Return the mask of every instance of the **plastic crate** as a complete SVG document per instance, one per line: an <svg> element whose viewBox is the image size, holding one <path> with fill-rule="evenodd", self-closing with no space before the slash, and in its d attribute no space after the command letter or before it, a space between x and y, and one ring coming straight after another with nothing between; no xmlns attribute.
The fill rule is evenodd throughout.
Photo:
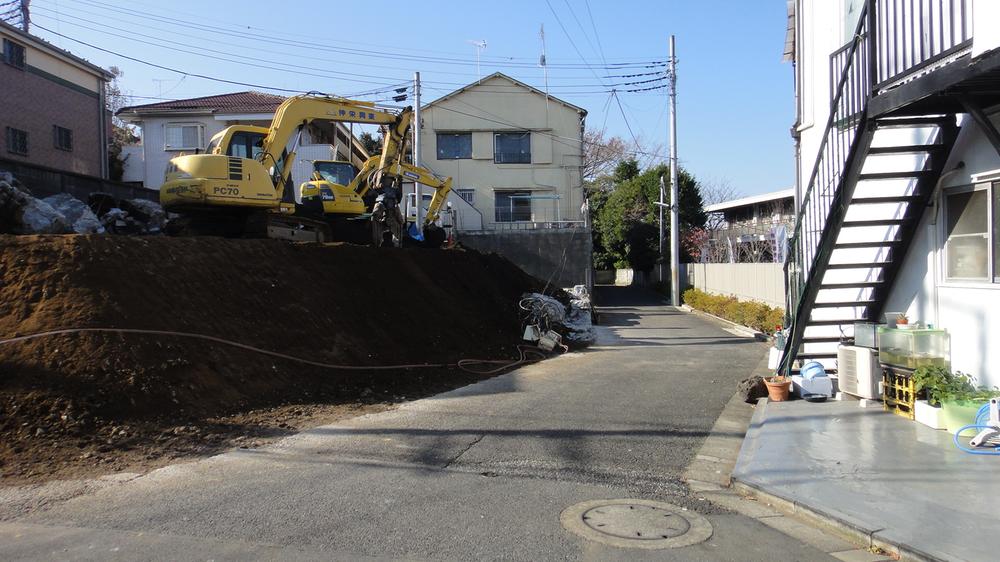
<svg viewBox="0 0 1000 562"><path fill-rule="evenodd" d="M915 420L915 402L919 397L913 379L913 370L885 364L881 364L882 372L883 400L884 409L911 420Z"/></svg>

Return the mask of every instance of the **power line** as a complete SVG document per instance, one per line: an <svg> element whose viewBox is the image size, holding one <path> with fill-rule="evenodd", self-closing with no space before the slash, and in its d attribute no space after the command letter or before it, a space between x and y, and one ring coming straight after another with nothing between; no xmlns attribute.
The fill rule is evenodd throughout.
<svg viewBox="0 0 1000 562"><path fill-rule="evenodd" d="M619 108L624 121L629 132L633 139L637 149L639 148L639 143L637 138L633 131L619 99L616 92L612 94Z"/></svg>
<svg viewBox="0 0 1000 562"><path fill-rule="evenodd" d="M234 37L243 38L265 42L270 45L281 44L316 50L320 50L371 58L380 58L440 64L446 64L466 66L475 66L475 61L446 57L430 57L384 51L335 46L316 41L299 41L277 37L271 37L265 41L250 37L244 32L237 32L220 27L132 10L94 0L73 0L85 5L115 12L139 17L145 20L151 19L172 25L201 30ZM618 69L630 67L643 67L650 64L666 65L666 61L656 60L652 61L633 61L609 64L608 69ZM492 62L496 66L505 66L513 68L535 68L535 63L503 61ZM590 68L594 65L586 64L580 65L565 63L551 66L561 68ZM274 29L258 29L274 35Z"/></svg>
<svg viewBox="0 0 1000 562"><path fill-rule="evenodd" d="M168 13L195 18L195 21L205 21L203 14L198 14L176 10L164 9L160 3L137 2L133 0L131 4L140 4L149 8L143 11L129 10L143 17L156 17L173 19L177 21L184 21L186 25L192 20L183 20L150 13L150 10L158 10ZM216 19L212 20L241 33L251 30L265 33L271 36L289 35L302 32L299 30L279 30L272 27L264 28L230 22ZM534 66L536 61L534 57L496 56L483 56L483 62L494 58L496 62L523 61L526 66ZM352 46L364 45L386 49L392 49L393 45L382 45L374 43L361 43L354 41L339 41L327 39L330 43L341 43ZM408 54L414 51L418 51L461 56L458 52L413 48L407 47L403 53L393 53L397 54ZM99 5L109 9L127 9L120 6L97 0L89 0L90 5ZM87 2L87 0L75 0L79 2Z"/></svg>
<svg viewBox="0 0 1000 562"><path fill-rule="evenodd" d="M273 60L258 58L252 59L257 62L228 58L218 55L226 55L232 57L241 57L241 54L216 50L209 52L188 50L183 48L190 44L161 38L154 38L147 35L147 39L140 39L129 35L125 35L109 32L108 29L129 33L131 31L80 17L75 17L77 21L68 23L87 30L98 32L147 45L165 48L211 59L287 73L304 74L322 78L341 79L341 74L353 81L370 84L383 84L383 81L360 80L353 77L383 79L383 76L336 71ZM576 88L593 88L593 85L583 84L554 86L561 91L571 92ZM433 83L455 86L464 86L467 84L446 82L427 81ZM100 25L103 29L99 29L78 23L80 21ZM616 84L624 86L638 83L639 82ZM293 69L313 71L304 73ZM258 63L267 63L280 66L270 66ZM169 47L160 43L165 43L175 47ZM179 33L191 37L198 37Z"/></svg>
<svg viewBox="0 0 1000 562"><path fill-rule="evenodd" d="M563 0L567 8L577 25L591 49L596 55L601 56L601 54L590 40L590 39L586 31L583 27L580 21L577 17L573 9L568 0Z"/></svg>
<svg viewBox="0 0 1000 562"><path fill-rule="evenodd" d="M585 4L590 21L591 25L593 31L598 45L601 58L603 63L607 66L607 61L605 57L602 44L601 45L600 35L597 31L595 21L593 17L589 3L589 0L585 0Z"/></svg>
<svg viewBox="0 0 1000 562"><path fill-rule="evenodd" d="M603 82L591 66L587 64L586 58L584 57L569 33L551 4L550 0L545 0L548 7L555 18L558 24L563 31L573 48L577 53L581 60L588 68L597 80L603 84Z"/></svg>
<svg viewBox="0 0 1000 562"><path fill-rule="evenodd" d="M129 60L156 68L194 77L224 83L262 89L294 93L302 93L302 91L292 89L269 86L246 82L223 79L196 73L188 72L147 61L94 45L51 30L35 23L35 27L82 45Z"/></svg>

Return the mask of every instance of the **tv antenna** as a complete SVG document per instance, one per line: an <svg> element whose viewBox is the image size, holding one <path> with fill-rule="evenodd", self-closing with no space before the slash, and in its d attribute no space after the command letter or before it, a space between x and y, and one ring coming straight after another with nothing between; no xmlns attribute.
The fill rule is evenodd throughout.
<svg viewBox="0 0 1000 562"><path fill-rule="evenodd" d="M471 44L476 48L477 60L477 74L479 77L480 82L482 78L480 67L481 52L487 48L487 40L467 40L467 42Z"/></svg>

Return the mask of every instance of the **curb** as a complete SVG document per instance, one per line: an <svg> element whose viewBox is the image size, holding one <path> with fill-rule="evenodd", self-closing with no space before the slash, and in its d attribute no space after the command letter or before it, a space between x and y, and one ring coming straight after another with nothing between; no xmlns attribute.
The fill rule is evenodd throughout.
<svg viewBox="0 0 1000 562"><path fill-rule="evenodd" d="M875 537L876 531L870 532L839 523L836 519L787 499L763 491L746 484L740 480L737 468L754 456L758 435L766 417L768 400L760 399L751 414L738 394L734 394L718 417L710 433L682 476L692 495L747 517L842 560L865 561L891 560L881 552L892 552L907 559L930 560L935 559L916 555L907 549L885 544ZM767 371L767 357L763 357L752 373ZM732 436L733 431L745 431L744 436L739 438Z"/></svg>
<svg viewBox="0 0 1000 562"><path fill-rule="evenodd" d="M738 324L721 317L699 310L693 308L686 304L682 304L676 308L691 314L699 315L714 319L725 324L731 329L749 337L751 337L759 341L767 341L771 338L765 334L757 331L749 327Z"/></svg>

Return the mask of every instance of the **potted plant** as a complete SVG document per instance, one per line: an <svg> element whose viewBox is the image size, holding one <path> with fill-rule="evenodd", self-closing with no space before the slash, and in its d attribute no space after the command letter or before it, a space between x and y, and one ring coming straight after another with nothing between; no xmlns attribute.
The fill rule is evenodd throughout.
<svg viewBox="0 0 1000 562"><path fill-rule="evenodd" d="M974 377L960 372L953 373L941 367L922 367L914 372L915 390L927 390L928 404L932 406L940 406L939 415L936 425L942 426L951 433L957 433L963 426L974 424L978 411L990 398L1000 395L1000 391L976 386ZM963 433L963 436L971 436L976 432L970 429Z"/></svg>
<svg viewBox="0 0 1000 562"><path fill-rule="evenodd" d="M789 391L792 380L784 375L775 374L774 376L766 377L764 381L768 391L769 400L774 401L787 401L789 397Z"/></svg>
<svg viewBox="0 0 1000 562"><path fill-rule="evenodd" d="M922 366L914 371L913 380L916 392L925 394L926 398L915 400L914 415L915 420L934 429L946 429L942 414L942 409L940 401L940 397L953 391L957 386L956 375L946 368L939 366Z"/></svg>

